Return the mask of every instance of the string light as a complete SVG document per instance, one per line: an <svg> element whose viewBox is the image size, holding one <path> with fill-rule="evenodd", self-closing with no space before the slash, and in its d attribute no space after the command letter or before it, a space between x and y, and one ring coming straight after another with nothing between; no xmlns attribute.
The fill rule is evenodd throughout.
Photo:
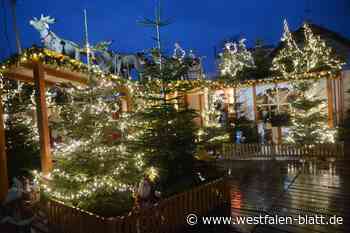
<svg viewBox="0 0 350 233"><path fill-rule="evenodd" d="M224 52L220 54L220 62L219 67L221 75L225 76L229 76L231 79L236 78L237 78L238 73L242 71L246 68L252 68L256 65L254 65L254 60L252 56L251 52L248 51L245 45L245 39L241 39L238 43L234 42L229 42L225 44Z"/></svg>

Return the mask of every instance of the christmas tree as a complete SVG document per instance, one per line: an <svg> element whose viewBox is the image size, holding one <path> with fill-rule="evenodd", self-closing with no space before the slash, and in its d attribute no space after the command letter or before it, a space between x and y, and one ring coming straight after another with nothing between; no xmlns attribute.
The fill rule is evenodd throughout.
<svg viewBox="0 0 350 233"><path fill-rule="evenodd" d="M144 173L144 164L142 154L128 153L127 145L128 138L133 137L133 133L138 133L127 126L132 125L127 113L120 113L120 94L117 90L118 84L105 78L96 80L91 77L88 86L80 87L66 87L61 90L65 92L65 100L57 105L58 119L53 127L60 134L62 141L55 144L54 157L56 161L54 169L50 175L48 184L43 183L44 192L51 197L104 216L114 216L130 209L133 204L133 189Z"/></svg>
<svg viewBox="0 0 350 233"><path fill-rule="evenodd" d="M253 51L252 50L252 55L254 62L255 67L250 67L246 69L242 75L243 76L247 79L255 80L256 79L262 79L270 77L271 75L270 69L272 60L271 59L270 52L271 54L271 48L265 45L263 41L264 40L258 39L255 43L255 47Z"/></svg>
<svg viewBox="0 0 350 233"><path fill-rule="evenodd" d="M156 42L156 46L151 51L150 61L145 68L143 75L145 78L143 84L143 91L139 93L139 97L143 102L143 108L136 113L136 118L139 123L139 135L134 141L134 145L133 150L137 153L143 152L148 167L152 167L158 173L159 177L158 182L160 186L161 190L171 193L169 186L173 185L183 178L188 178L192 179L193 171L194 155L196 148L195 140L196 138L196 127L194 121L196 114L194 110L188 108L184 100L186 91L193 89L191 83L185 82L177 82L185 79L193 62L193 58L187 56L184 50L176 42L173 56L166 56L162 49L162 43L160 35L160 29L170 23L161 19L161 10L160 1L157 2L155 19L145 19L141 24L155 29L156 35L154 38Z"/></svg>
<svg viewBox="0 0 350 233"><path fill-rule="evenodd" d="M253 58L251 52L247 50L245 43L245 39L242 39L237 42L228 42L226 43L222 53L220 54L220 58L219 69L222 77L225 81L232 82L236 82L244 78L242 75L246 69L253 68L255 67Z"/></svg>
<svg viewBox="0 0 350 233"><path fill-rule="evenodd" d="M239 101L239 97L238 97L241 93L240 94L238 90L238 93L235 92L237 96L235 98L236 100L234 108L235 116L232 121L231 128L232 133L232 137L231 141L233 142L240 143L256 143L258 140L258 135L257 128L254 122L252 121L246 116L245 112L242 107L243 107L243 103Z"/></svg>
<svg viewBox="0 0 350 233"><path fill-rule="evenodd" d="M196 115L195 111L187 108L183 100L185 91L192 88L185 84L173 85L177 81L182 80L187 73L191 63L185 58L171 58L162 56L161 63L158 56L153 56L154 63L145 68L144 76L147 77L143 85L143 91L139 97L143 102L144 108L139 110L135 115L139 126L139 133L137 138L135 138L133 150L137 153L143 152L147 167L152 167L158 172L160 188L164 190L168 188L170 184L176 183L179 179L193 176L193 171L194 155L196 148L196 126L194 122ZM152 54L159 54L157 51Z"/></svg>
<svg viewBox="0 0 350 233"><path fill-rule="evenodd" d="M293 109L289 136L287 138L287 142L310 144L315 143L334 142L335 130L329 128L327 124L326 103L317 93L316 83L314 79L319 77L326 71L326 78L336 74L341 70L342 62L318 35L313 33L309 25L305 23L303 28L304 36L304 42L302 46L296 43L286 21L284 23L284 31L282 39L283 44L283 48L279 50L278 54L273 60L272 71L286 79L293 81L293 86L295 94L295 98L292 104Z"/></svg>
<svg viewBox="0 0 350 233"><path fill-rule="evenodd" d="M225 111L224 106L225 106L224 99L224 94L216 94L213 92L208 90L208 107L204 110L203 115L204 122L203 127L199 130L198 135L198 142L201 146L203 148L216 151L221 147L223 142L228 142L230 138L229 131L229 126L228 115Z"/></svg>
<svg viewBox="0 0 350 233"><path fill-rule="evenodd" d="M277 75L290 79L303 79L310 78L312 79L319 76L325 72L328 76L336 74L341 70L343 63L341 60L319 35L315 35L308 23L304 23L303 28L303 34L304 36L302 45L297 44L290 31L286 19L284 22L284 32L281 39L282 43L282 49L279 50L277 55L274 57L271 70Z"/></svg>
<svg viewBox="0 0 350 233"><path fill-rule="evenodd" d="M38 136L38 131L34 119L35 109L33 100L34 90L33 86L11 80L3 80L4 100L5 125L6 145L6 150L8 161L9 179L24 175L28 175L31 170L40 168L40 158Z"/></svg>
<svg viewBox="0 0 350 233"><path fill-rule="evenodd" d="M318 96L315 90L317 90L316 83L309 81L302 81L295 84L294 87L294 91L298 94L292 103L293 110L291 114L291 125L289 128L289 134L285 141L290 143L307 144L323 143L330 142L334 142L336 130L328 127L327 120L327 109L326 102Z"/></svg>

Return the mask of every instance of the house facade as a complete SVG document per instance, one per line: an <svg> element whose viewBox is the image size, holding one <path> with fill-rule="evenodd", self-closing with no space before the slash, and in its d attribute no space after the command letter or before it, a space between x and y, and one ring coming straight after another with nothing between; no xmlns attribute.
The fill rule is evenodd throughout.
<svg viewBox="0 0 350 233"><path fill-rule="evenodd" d="M210 111L211 106L210 99L218 99L223 102L223 110L228 116L228 118L239 115L243 115L256 124L260 141L265 142L281 143L288 134L288 127L275 127L265 120L275 112L289 112L291 109L291 98L293 94L292 87L292 83L289 81L275 82L257 77L247 84L234 87L229 87L213 89L198 89L186 94L185 97L189 107L194 109L199 113L200 119L195 120L199 125L204 126L209 123L205 113ZM336 77L314 79L315 87L311 90L315 96L325 100L329 127L336 127L340 125L347 115L350 108L350 40L338 34L320 26L314 24L310 24L312 31L326 41L327 44L333 48L336 53L346 61L340 74ZM297 43L301 43L302 33L302 27L292 33L295 36ZM271 53L272 56L282 45L278 45ZM237 104L239 104L239 112L237 109Z"/></svg>

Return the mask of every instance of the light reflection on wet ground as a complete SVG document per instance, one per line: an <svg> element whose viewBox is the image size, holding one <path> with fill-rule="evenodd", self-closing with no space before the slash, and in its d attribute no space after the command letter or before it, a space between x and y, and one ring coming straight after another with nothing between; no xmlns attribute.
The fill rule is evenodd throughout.
<svg viewBox="0 0 350 233"><path fill-rule="evenodd" d="M295 232L322 232L326 233L341 232L350 232L350 227L349 223L350 215L350 163L345 161L327 162L316 161L300 162L254 161L231 161L233 162L223 164L224 169L230 170L231 203L230 210L230 216L256 216L268 214L272 216L276 215L283 216L294 216L298 214L321 215L328 217L336 215L344 218L344 225L300 225L296 224L288 225L244 225L209 227L203 226L199 232L252 232L256 233ZM220 211L214 215L225 216L224 212Z"/></svg>

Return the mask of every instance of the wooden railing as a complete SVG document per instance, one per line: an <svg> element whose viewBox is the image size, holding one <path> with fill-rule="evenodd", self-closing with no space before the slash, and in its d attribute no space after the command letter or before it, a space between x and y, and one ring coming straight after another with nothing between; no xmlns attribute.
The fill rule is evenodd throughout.
<svg viewBox="0 0 350 233"><path fill-rule="evenodd" d="M104 218L82 210L68 206L57 201L49 200L45 203L45 208L47 213L49 229L49 233L141 233L168 233L175 232L186 226L186 216L191 213L195 213L199 216L207 214L211 210L224 204L230 200L229 189L224 179L220 179L195 188L191 190L174 196L164 200L158 204L148 209L144 209L138 212L130 212L128 215L114 218Z"/></svg>
<svg viewBox="0 0 350 233"><path fill-rule="evenodd" d="M287 144L274 145L272 144L223 144L222 154L224 159L229 160L259 159L269 159L279 157L282 159L315 158L337 158L344 157L344 143L335 143L333 144L319 144L309 145Z"/></svg>

